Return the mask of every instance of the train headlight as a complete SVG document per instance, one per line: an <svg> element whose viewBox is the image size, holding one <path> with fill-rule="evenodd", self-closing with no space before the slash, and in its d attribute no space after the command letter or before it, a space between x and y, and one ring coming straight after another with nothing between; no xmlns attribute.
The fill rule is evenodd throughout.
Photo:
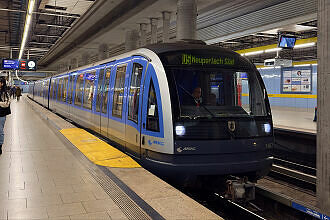
<svg viewBox="0 0 330 220"><path fill-rule="evenodd" d="M271 131L271 125L268 123L264 124L263 125L263 126L265 133L270 133Z"/></svg>
<svg viewBox="0 0 330 220"><path fill-rule="evenodd" d="M176 135L181 136L183 136L185 133L185 127L181 125L177 125L175 128Z"/></svg>

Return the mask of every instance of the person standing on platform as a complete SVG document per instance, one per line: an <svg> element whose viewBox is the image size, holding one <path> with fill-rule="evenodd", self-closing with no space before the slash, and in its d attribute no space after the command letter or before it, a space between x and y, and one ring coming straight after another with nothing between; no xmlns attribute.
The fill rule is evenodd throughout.
<svg viewBox="0 0 330 220"><path fill-rule="evenodd" d="M4 125L6 120L6 116L10 114L11 113L10 108L10 99L9 95L7 91L6 81L4 77L0 77L0 156L2 153L2 147L4 140Z"/></svg>
<svg viewBox="0 0 330 220"><path fill-rule="evenodd" d="M16 87L14 86L12 86L11 91L12 98L16 98Z"/></svg>
<svg viewBox="0 0 330 220"><path fill-rule="evenodd" d="M16 89L16 93L17 101L21 100L20 99L21 94L21 90L20 87L17 86Z"/></svg>

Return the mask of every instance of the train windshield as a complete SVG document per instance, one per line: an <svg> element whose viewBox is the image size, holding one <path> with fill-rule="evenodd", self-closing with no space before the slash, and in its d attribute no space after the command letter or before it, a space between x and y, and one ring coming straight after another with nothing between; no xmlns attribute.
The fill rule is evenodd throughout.
<svg viewBox="0 0 330 220"><path fill-rule="evenodd" d="M202 117L222 117L245 116L265 116L266 114L264 98L263 92L255 75L249 72L238 71L234 69L211 68L181 67L171 67L166 70L171 72L175 80L176 87L180 108L181 117L187 117L191 118Z"/></svg>
<svg viewBox="0 0 330 220"><path fill-rule="evenodd" d="M171 73L175 81L180 109L181 117L195 118L202 117L222 117L245 116L265 116L266 114L265 104L263 92L257 79L255 73L244 71L239 71L234 69L216 68L177 67L168 67L166 71Z"/></svg>

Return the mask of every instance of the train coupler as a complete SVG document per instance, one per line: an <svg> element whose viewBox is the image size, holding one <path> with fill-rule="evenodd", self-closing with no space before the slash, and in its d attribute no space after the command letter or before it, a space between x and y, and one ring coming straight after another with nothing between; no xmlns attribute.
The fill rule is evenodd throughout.
<svg viewBox="0 0 330 220"><path fill-rule="evenodd" d="M229 199L233 201L250 201L255 199L255 184L251 182L248 181L247 177L243 177L245 178L239 178L228 180L226 182L226 191L225 198Z"/></svg>

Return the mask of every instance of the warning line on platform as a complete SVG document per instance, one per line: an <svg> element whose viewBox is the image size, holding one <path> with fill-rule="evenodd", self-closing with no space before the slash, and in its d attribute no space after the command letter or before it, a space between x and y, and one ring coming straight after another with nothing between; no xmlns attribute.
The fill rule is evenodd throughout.
<svg viewBox="0 0 330 220"><path fill-rule="evenodd" d="M79 128L70 128L66 129L63 129L59 131L76 147L90 160L94 163L98 165L109 167L126 168L132 168L141 167L137 162L127 155L112 146L101 140L95 136L84 130Z"/></svg>

